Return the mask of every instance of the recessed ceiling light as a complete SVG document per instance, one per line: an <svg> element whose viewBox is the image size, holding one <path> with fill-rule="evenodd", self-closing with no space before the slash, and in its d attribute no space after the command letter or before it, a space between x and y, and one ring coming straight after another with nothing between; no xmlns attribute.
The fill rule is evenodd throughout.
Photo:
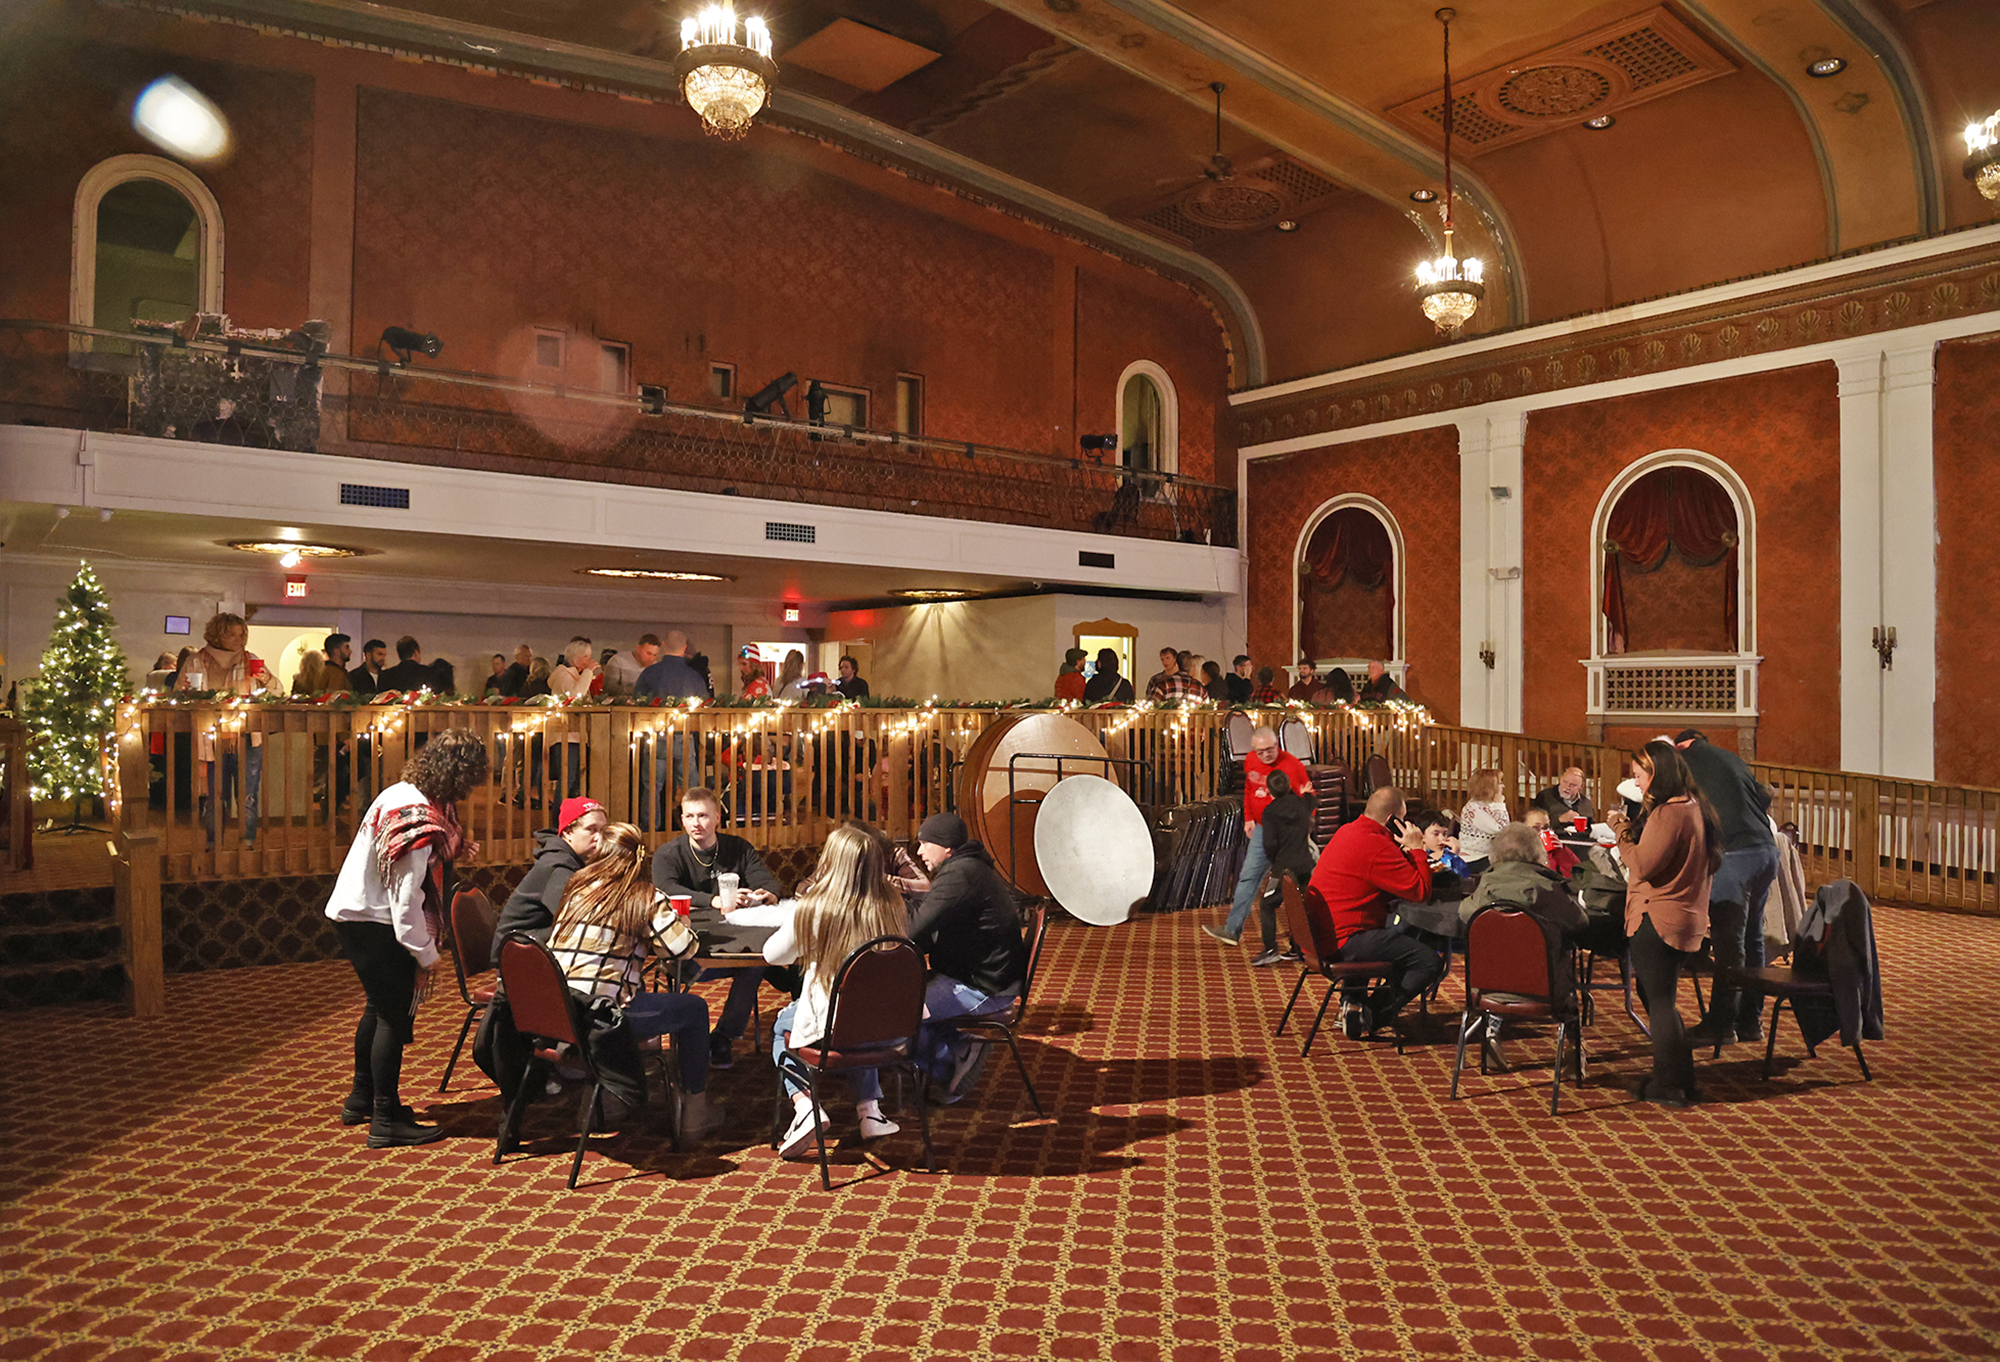
<svg viewBox="0 0 2000 1362"><path fill-rule="evenodd" d="M734 576L698 572L595 567L577 570L584 575L622 579L639 579L702 582L720 582L737 580Z"/></svg>
<svg viewBox="0 0 2000 1362"><path fill-rule="evenodd" d="M1437 201L1438 195L1436 191L1427 188L1414 191L1409 196L1412 201L1420 203L1428 203Z"/></svg>
<svg viewBox="0 0 2000 1362"><path fill-rule="evenodd" d="M1615 116L1604 114L1585 121L1583 125L1587 130L1604 130L1613 126L1616 121Z"/></svg>
<svg viewBox="0 0 2000 1362"><path fill-rule="evenodd" d="M1290 233L1297 231L1299 226L1297 221L1289 219L1284 219L1275 224L1278 231Z"/></svg>
<svg viewBox="0 0 2000 1362"><path fill-rule="evenodd" d="M893 590L888 593L892 596L912 601L933 602L967 599L976 594L971 590L936 588L907 588Z"/></svg>
<svg viewBox="0 0 2000 1362"><path fill-rule="evenodd" d="M241 551L297 560L310 558L329 559L361 556L365 550L324 544L284 541L243 541L222 541L226 547Z"/></svg>
<svg viewBox="0 0 2000 1362"><path fill-rule="evenodd" d="M1806 69L1808 75L1814 78L1827 78L1838 74L1846 69L1848 63L1845 59L1835 56L1829 56L1811 62Z"/></svg>

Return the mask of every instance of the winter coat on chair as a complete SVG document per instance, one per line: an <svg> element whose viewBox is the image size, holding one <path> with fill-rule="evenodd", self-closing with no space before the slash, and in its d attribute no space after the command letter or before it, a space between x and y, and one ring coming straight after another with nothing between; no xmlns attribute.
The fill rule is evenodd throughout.
<svg viewBox="0 0 2000 1362"><path fill-rule="evenodd" d="M1861 1040L1878 1041L1884 1039L1881 979L1869 900L1853 880L1842 879L1821 887L1794 940L1793 970L1799 974L1827 978L1834 988L1831 1003L1818 999L1794 1000L1794 1010L1809 1051L1838 1030L1843 1046L1852 1047Z"/></svg>

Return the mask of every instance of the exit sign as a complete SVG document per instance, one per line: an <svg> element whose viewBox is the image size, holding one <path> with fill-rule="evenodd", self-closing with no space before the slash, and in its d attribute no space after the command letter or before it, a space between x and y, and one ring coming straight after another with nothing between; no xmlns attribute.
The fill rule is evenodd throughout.
<svg viewBox="0 0 2000 1362"><path fill-rule="evenodd" d="M303 576L287 576L285 583L285 596L289 599L301 599L307 597L307 582Z"/></svg>

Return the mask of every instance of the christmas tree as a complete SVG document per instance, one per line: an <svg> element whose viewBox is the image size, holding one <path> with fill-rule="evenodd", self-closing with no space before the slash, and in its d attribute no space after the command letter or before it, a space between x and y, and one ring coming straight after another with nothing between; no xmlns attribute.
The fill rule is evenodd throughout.
<svg viewBox="0 0 2000 1362"><path fill-rule="evenodd" d="M27 700L24 719L31 732L30 767L34 799L69 801L103 794L101 751L114 726L117 701L129 691L127 661L113 637L114 622L103 587L86 561L60 600L48 648L43 655L40 674Z"/></svg>

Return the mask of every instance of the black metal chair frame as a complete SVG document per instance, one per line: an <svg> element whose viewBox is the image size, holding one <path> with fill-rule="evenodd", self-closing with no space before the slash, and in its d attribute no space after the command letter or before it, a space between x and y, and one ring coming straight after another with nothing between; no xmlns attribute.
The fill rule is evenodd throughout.
<svg viewBox="0 0 2000 1362"><path fill-rule="evenodd" d="M459 897L474 893L491 909L491 904L482 891L474 889L457 890L447 911L446 927L451 936L452 954L456 983L467 1012L437 1090L441 1093L446 1091L456 1063L462 1052L474 1023L480 1019L489 1004L472 996L465 964L465 955L457 930L456 907Z"/></svg>
<svg viewBox="0 0 2000 1362"><path fill-rule="evenodd" d="M1472 983L1475 959L1472 948L1476 929L1481 919L1492 913L1529 920L1548 950L1540 923L1523 911L1491 906L1479 909L1468 924L1464 949L1466 988L1466 1004L1461 1020L1454 1062L1450 1095L1456 1101L1468 1041L1476 1027L1484 1033L1479 1056L1481 1075L1488 1073L1488 1045L1483 1041L1493 1020L1508 1016L1481 1007L1481 993ZM1532 996L1531 1006L1538 1005L1547 1009L1542 1015L1520 1014L1523 1020L1548 1020L1556 1027L1556 1048L1550 1110L1551 1115L1559 1114L1559 1101L1566 1039L1570 1026L1576 1029L1574 1049L1579 1087L1587 1080L1586 1064L1582 1033L1583 1020L1580 999L1572 995L1566 1008L1549 993ZM1555 960L1545 956L1545 983L1553 984Z"/></svg>
<svg viewBox="0 0 2000 1362"><path fill-rule="evenodd" d="M1307 1056L1322 1024L1325 1011L1335 995L1357 984L1365 987L1370 982L1388 979L1389 963L1380 961L1328 961L1321 959L1317 962L1303 960L1301 972L1273 1036L1281 1036L1308 978L1317 975L1327 981L1328 989L1320 1004L1301 1050L1301 1057ZM1405 1053L1405 1036L1399 1015L1390 1022L1398 1054ZM1301 895L1301 890L1289 872L1279 872L1280 892ZM1288 898L1285 904L1288 931L1291 927L1291 903ZM1301 897L1299 912L1303 918L1306 910ZM1319 955L1319 948L1315 941L1312 954Z"/></svg>
<svg viewBox="0 0 2000 1362"><path fill-rule="evenodd" d="M569 1045L571 1058L583 1066L592 1086L580 1109L580 1133L568 1175L567 1188L575 1189L590 1136L604 1117L602 1106L605 1083L587 1044L589 1028L576 995L569 989L567 979L548 946L523 933L510 932L504 940L501 956L502 985L506 986L506 945L526 945L538 952L563 994L567 1008L570 1035L552 1036L524 1030L522 1035L553 1045L559 1043ZM496 1166L502 1163L537 1080L538 1058L530 1062L502 1121L492 1161ZM674 1057L670 1043L661 1046L663 1080L669 1100L670 1143L676 1152L680 1151L679 1123L675 1116ZM508 989L509 993L518 998L519 989Z"/></svg>
<svg viewBox="0 0 2000 1362"><path fill-rule="evenodd" d="M825 1067L823 1061L831 1052L820 1049L822 1065L810 1064L791 1047L787 1032L784 1049L775 1070L771 1147L777 1150L781 1137L787 1068L805 1082L814 1119L814 1131L823 1189L832 1190L826 1143L826 1123L820 1119L819 1079L851 1070ZM917 1029L869 1054L885 1054L886 1062L864 1067L891 1068L900 1077L906 1069L915 1080L919 1095L917 1103L927 1172L936 1172L929 1123L928 1103L922 1098L923 1071L916 1051L921 1032L922 996L916 1001ZM861 944L840 963L828 994L827 1035L832 1035L841 999L850 971L870 952L885 946L901 947L917 957L921 979L921 956L913 942L899 935L882 935Z"/></svg>
<svg viewBox="0 0 2000 1362"><path fill-rule="evenodd" d="M1028 958L1021 990L1009 1008L997 1014L964 1016L953 1020L959 1031L996 1035L1007 1043L1025 1088L1039 1118L1047 1118L1017 1045L1016 1030L1023 1021L1031 996L1048 927L1049 902L1045 899L1032 903L1029 911L1033 914L1028 939Z"/></svg>
<svg viewBox="0 0 2000 1362"><path fill-rule="evenodd" d="M1796 970L1768 966L1764 971L1745 971L1732 976L1741 988L1774 994L1762 1074L1767 1081L1772 1077L1779 1017L1783 1008L1789 1003L1796 1020L1798 1016L1797 999L1801 997L1823 997L1831 1000L1831 987L1829 983L1799 976ZM1850 1047L1854 1052L1865 1081L1873 1081L1858 1034L1856 1042ZM1808 1058L1816 1057L1818 1044L1807 1046ZM1783 982L1772 976L1780 970L1788 977ZM1716 1045L1715 1054L1719 1056L1722 1046Z"/></svg>

